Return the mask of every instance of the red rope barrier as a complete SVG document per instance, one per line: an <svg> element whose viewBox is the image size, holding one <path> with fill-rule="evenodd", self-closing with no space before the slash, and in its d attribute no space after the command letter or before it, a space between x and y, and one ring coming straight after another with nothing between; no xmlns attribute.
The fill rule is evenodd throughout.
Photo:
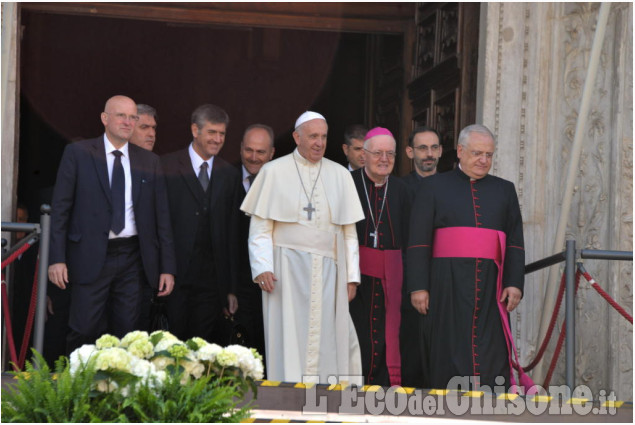
<svg viewBox="0 0 635 425"><path fill-rule="evenodd" d="M3 312L4 317L6 326L7 334L7 340L9 347L9 351L12 365L15 371L19 371L20 369L18 366L18 357L17 357L15 344L9 311L9 307L7 287L3 276L1 284L1 293Z"/></svg>
<svg viewBox="0 0 635 425"><path fill-rule="evenodd" d="M563 273L556 302L548 329L544 339L536 356L529 365L523 367L524 371L530 371L541 361L553 333L565 290L565 274ZM577 295L580 282L580 277L583 276L591 285L609 304L633 325L633 317L625 311L625 309L612 299L586 271L577 270L576 277L575 291ZM566 319L563 324L547 375L544 383L544 387L548 386L552 377L566 334ZM518 369L518 365L514 362L513 367Z"/></svg>
<svg viewBox="0 0 635 425"><path fill-rule="evenodd" d="M36 262L31 297L25 329L20 353L18 366L22 371L26 358L27 348L29 347L31 334L33 327L34 318L37 304L38 284L38 278L39 256Z"/></svg>
<svg viewBox="0 0 635 425"><path fill-rule="evenodd" d="M633 317L625 311L625 309L618 304L612 297L602 289L596 281L592 278L588 272L584 271L582 273L585 278L598 293L618 312L632 324L633 324Z"/></svg>
<svg viewBox="0 0 635 425"><path fill-rule="evenodd" d="M2 286L2 302L7 332L7 336L10 350L10 355L13 367L17 372L23 368L26 357L26 353L30 342L30 338L32 329L37 301L37 281L39 257L36 265L28 314L19 357L17 355L15 343L11 321L7 290L3 275ZM28 241L1 263L1 269L4 270L8 265L12 263L32 246Z"/></svg>
<svg viewBox="0 0 635 425"><path fill-rule="evenodd" d="M550 366L543 385L543 388L547 388L549 385L561 350L566 334L566 319L563 323L562 327L554 353L552 359Z"/></svg>
<svg viewBox="0 0 635 425"><path fill-rule="evenodd" d="M549 369L544 382L543 387L546 388L549 386L556 364L560 354L563 343L565 339L566 333L566 320L564 320L562 326L560 334L552 359ZM581 274L579 270L576 273L575 289L574 294L578 294L577 293L579 287Z"/></svg>
<svg viewBox="0 0 635 425"><path fill-rule="evenodd" d="M565 274L563 273L557 297L556 303L553 310L552 316L547 332L538 352L538 353L534 359L530 364L523 368L524 371L527 372L531 370L541 361L544 354L547 348L549 342L552 336L556 323L558 315L561 305L564 293L565 287ZM518 369L518 365L514 364L514 368Z"/></svg>
<svg viewBox="0 0 635 425"><path fill-rule="evenodd" d="M15 252L9 256L6 260L2 261L1 265L1 269L4 270L6 266L12 263L22 254L32 246L27 242Z"/></svg>

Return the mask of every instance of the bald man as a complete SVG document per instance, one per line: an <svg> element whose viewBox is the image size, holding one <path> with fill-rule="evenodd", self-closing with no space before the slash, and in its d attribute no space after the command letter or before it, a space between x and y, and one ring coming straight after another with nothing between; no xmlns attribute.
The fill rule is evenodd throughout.
<svg viewBox="0 0 635 425"><path fill-rule="evenodd" d="M67 145L60 164L52 202L49 279L61 289L71 288L71 300L67 349L69 353L84 344L93 343L102 334L107 332L119 337L137 328L142 304L150 301L141 297L146 285L153 287L160 297L167 295L173 290L176 268L165 183L158 156L149 151L128 142L138 119L136 103L127 96L114 96L108 100L100 117L105 129L103 136Z"/></svg>

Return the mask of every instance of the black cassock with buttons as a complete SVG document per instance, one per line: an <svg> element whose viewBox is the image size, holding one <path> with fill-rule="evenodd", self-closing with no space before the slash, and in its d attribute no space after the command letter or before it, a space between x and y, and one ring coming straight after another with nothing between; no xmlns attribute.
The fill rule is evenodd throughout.
<svg viewBox="0 0 635 425"><path fill-rule="evenodd" d="M408 236L409 215L411 203L407 187L401 179L390 176L388 184L388 195L385 201L386 185L376 186L368 177L362 168L351 173L364 211L365 219L356 224L358 239L361 251L365 247L374 248L375 244L374 234L377 233L377 245L375 249L396 251L400 269L403 264ZM357 332L361 350L364 379L366 384L390 386L391 382L386 360L387 351L386 331L386 300L381 278L364 275L364 269L362 268L361 284L357 287L357 294L348 307ZM391 330L389 325L388 332L392 332L387 341L398 341L390 347L393 353L399 353L399 328ZM401 374L408 374L401 364ZM401 295L402 288L396 288ZM401 306L396 306L399 311ZM396 280L401 280L401 276Z"/></svg>
<svg viewBox="0 0 635 425"><path fill-rule="evenodd" d="M517 195L514 186L511 182L489 175L474 181L458 168L449 172L428 177L421 182L413 203L407 257L407 291L428 290L430 295L426 335L430 349L429 356L430 383L433 388L446 388L454 376L474 376L480 385L509 385L509 366L508 351L497 306L496 291L498 268L493 260L480 258L432 258L435 229L451 227L473 227L503 231L506 235L505 259L503 269L502 287L514 286L523 291L525 263L522 221ZM502 376L505 381L496 380L496 376Z"/></svg>

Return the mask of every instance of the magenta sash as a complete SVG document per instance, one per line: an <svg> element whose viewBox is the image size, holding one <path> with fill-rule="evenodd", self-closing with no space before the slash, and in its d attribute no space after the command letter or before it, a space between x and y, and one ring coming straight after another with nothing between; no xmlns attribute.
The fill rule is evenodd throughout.
<svg viewBox="0 0 635 425"><path fill-rule="evenodd" d="M402 254L400 250L380 250L360 245L359 251L360 255L360 270L362 274L380 279L384 293L386 314L385 323L386 362L391 385L401 385L401 361L399 339L399 333L400 327L403 272Z"/></svg>
<svg viewBox="0 0 635 425"><path fill-rule="evenodd" d="M510 379L512 386L511 392L515 392L517 383L514 375L513 358L514 356L518 365L518 373L520 385L524 387L527 394L535 390L533 381L523 370L520 364L518 355L513 338L505 304L500 300L503 289L503 269L506 245L506 236L504 232L491 229L468 227L451 227L447 228L440 228L435 231L435 237L433 247L433 257L460 257L492 259L498 267L496 299L508 351L508 358L510 369Z"/></svg>

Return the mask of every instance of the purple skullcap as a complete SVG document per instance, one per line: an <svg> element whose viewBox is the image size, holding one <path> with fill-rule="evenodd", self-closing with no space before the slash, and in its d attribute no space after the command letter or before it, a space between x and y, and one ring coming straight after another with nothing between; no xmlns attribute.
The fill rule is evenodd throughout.
<svg viewBox="0 0 635 425"><path fill-rule="evenodd" d="M366 137L365 135L364 141L376 136L383 135L389 136L393 138L394 140L394 137L392 133L387 129L382 127L375 127L367 132Z"/></svg>

